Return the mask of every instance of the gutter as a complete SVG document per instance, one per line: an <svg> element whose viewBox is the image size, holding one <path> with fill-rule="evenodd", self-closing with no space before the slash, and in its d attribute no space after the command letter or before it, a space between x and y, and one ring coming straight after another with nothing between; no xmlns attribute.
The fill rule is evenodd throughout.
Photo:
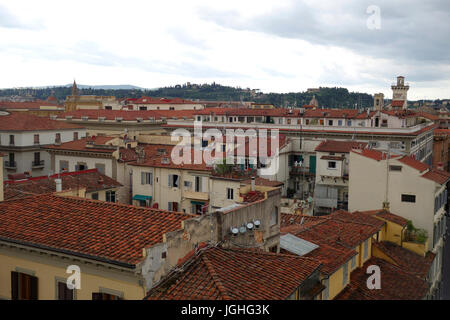
<svg viewBox="0 0 450 320"><path fill-rule="evenodd" d="M55 248L43 245L34 244L26 241L14 240L6 238L0 237L0 241L16 245L18 245L44 250L55 252L71 256L73 256L85 259L92 260L125 268L130 269L136 269L136 265L122 262L109 259L90 255L81 253L74 252L69 250Z"/></svg>

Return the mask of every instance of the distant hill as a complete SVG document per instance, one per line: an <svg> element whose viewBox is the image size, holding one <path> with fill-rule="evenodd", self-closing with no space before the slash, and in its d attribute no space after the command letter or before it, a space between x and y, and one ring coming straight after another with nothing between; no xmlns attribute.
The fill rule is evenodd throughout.
<svg viewBox="0 0 450 320"><path fill-rule="evenodd" d="M269 103L283 107L299 107L303 105L308 104L314 95L318 101L320 107L353 108L363 108L373 106L373 97L368 93L350 92L345 88L331 87L320 87L315 92L265 93L247 88L224 86L215 83L209 84L192 84L191 83L154 89L145 89L131 85L105 85L99 86L77 85L82 95L98 95L136 98L145 95L154 97L179 98L198 100L243 101L251 101L263 103ZM66 96L71 95L72 83L64 86L60 86L39 88L22 88L0 89L0 97L11 96L16 96L33 97L39 99L47 99L53 92L55 97L61 102L65 100Z"/></svg>

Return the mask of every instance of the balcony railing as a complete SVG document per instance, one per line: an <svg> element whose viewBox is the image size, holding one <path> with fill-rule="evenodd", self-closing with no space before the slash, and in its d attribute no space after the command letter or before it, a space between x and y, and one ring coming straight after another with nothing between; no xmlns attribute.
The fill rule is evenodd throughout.
<svg viewBox="0 0 450 320"><path fill-rule="evenodd" d="M40 167L44 167L44 160L40 160L38 161L32 161L32 166L33 168Z"/></svg>
<svg viewBox="0 0 450 320"><path fill-rule="evenodd" d="M16 169L17 166L16 161L5 161L4 164L5 168L10 169Z"/></svg>

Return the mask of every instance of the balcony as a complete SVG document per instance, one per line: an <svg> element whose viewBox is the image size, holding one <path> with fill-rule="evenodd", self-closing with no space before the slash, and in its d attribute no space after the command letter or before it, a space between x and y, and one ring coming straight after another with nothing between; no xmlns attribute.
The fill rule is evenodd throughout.
<svg viewBox="0 0 450 320"><path fill-rule="evenodd" d="M310 172L310 168L308 167L292 167L290 171L290 175L296 176L300 175L311 176L315 176L315 173Z"/></svg>
<svg viewBox="0 0 450 320"><path fill-rule="evenodd" d="M15 169L17 168L17 164L16 161L5 161L4 163L4 167L7 169Z"/></svg>
<svg viewBox="0 0 450 320"><path fill-rule="evenodd" d="M32 167L33 169L44 168L44 160L41 160L37 161L32 161Z"/></svg>
<svg viewBox="0 0 450 320"><path fill-rule="evenodd" d="M209 194L206 192L185 191L184 191L184 197L189 199L202 200L208 200L209 198Z"/></svg>

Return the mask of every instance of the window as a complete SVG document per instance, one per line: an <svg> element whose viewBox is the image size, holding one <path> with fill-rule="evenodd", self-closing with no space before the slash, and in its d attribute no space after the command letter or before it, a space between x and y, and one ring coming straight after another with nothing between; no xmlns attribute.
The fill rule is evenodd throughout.
<svg viewBox="0 0 450 320"><path fill-rule="evenodd" d="M39 140L39 134L34 134L34 144L39 144L40 143Z"/></svg>
<svg viewBox="0 0 450 320"><path fill-rule="evenodd" d="M56 133L55 138L55 143L61 143L61 134L60 133Z"/></svg>
<svg viewBox="0 0 450 320"><path fill-rule="evenodd" d="M390 165L389 167L389 171L400 171L402 170L402 166L394 165Z"/></svg>
<svg viewBox="0 0 450 320"><path fill-rule="evenodd" d="M233 200L234 198L233 191L235 190L231 188L227 188L227 199L229 200Z"/></svg>
<svg viewBox="0 0 450 320"><path fill-rule="evenodd" d="M105 106L105 110L112 110L112 106Z"/></svg>
<svg viewBox="0 0 450 320"><path fill-rule="evenodd" d="M364 259L367 259L368 257L368 244L369 240L366 240L364 243Z"/></svg>
<svg viewBox="0 0 450 320"><path fill-rule="evenodd" d="M151 172L142 172L141 175L141 184L144 185L152 185L153 183L153 177Z"/></svg>
<svg viewBox="0 0 450 320"><path fill-rule="evenodd" d="M351 261L351 270L353 270L356 266L356 256L353 256L352 260Z"/></svg>
<svg viewBox="0 0 450 320"><path fill-rule="evenodd" d="M75 165L75 171L78 171L87 170L88 168L86 163L77 163L77 165Z"/></svg>
<svg viewBox="0 0 450 320"><path fill-rule="evenodd" d="M168 185L169 187L173 187L177 188L179 185L179 176L177 175L169 175L168 178Z"/></svg>
<svg viewBox="0 0 450 320"><path fill-rule="evenodd" d="M336 161L328 161L328 169L336 169Z"/></svg>
<svg viewBox="0 0 450 320"><path fill-rule="evenodd" d="M178 203L176 202L168 202L168 211L178 211Z"/></svg>
<svg viewBox="0 0 450 320"><path fill-rule="evenodd" d="M115 203L116 201L116 192L114 191L107 191L106 194L106 200L107 202L111 202Z"/></svg>
<svg viewBox="0 0 450 320"><path fill-rule="evenodd" d="M92 193L92 196L91 196L93 200L98 200L99 198L99 194L97 193Z"/></svg>
<svg viewBox="0 0 450 320"><path fill-rule="evenodd" d="M350 120L347 121L347 126L351 126L352 125L352 121Z"/></svg>
<svg viewBox="0 0 450 320"><path fill-rule="evenodd" d="M328 124L329 126L333 126L333 120L328 120Z"/></svg>
<svg viewBox="0 0 450 320"><path fill-rule="evenodd" d="M413 195L402 194L401 196L401 200L402 202L406 202L415 203L416 201L416 197L417 196Z"/></svg>
<svg viewBox="0 0 450 320"><path fill-rule="evenodd" d="M73 135L73 140L78 140L78 132L74 132Z"/></svg>
<svg viewBox="0 0 450 320"><path fill-rule="evenodd" d="M147 107L145 107L142 106L138 108L140 109L138 110L145 111L147 110Z"/></svg>
<svg viewBox="0 0 450 320"><path fill-rule="evenodd" d="M338 126L342 126L342 120L338 120Z"/></svg>
<svg viewBox="0 0 450 320"><path fill-rule="evenodd" d="M9 135L9 143L10 145L14 145L15 143L14 135Z"/></svg>
<svg viewBox="0 0 450 320"><path fill-rule="evenodd" d="M278 253L278 246L276 245L274 246L273 246L269 248L269 252L276 253Z"/></svg>
<svg viewBox="0 0 450 320"><path fill-rule="evenodd" d="M59 165L60 172L62 172L64 170L68 170L69 166L69 165L68 161L60 160Z"/></svg>
<svg viewBox="0 0 450 320"><path fill-rule="evenodd" d="M27 274L19 272L11 271L11 295L12 300L38 300L38 281L37 277Z"/></svg>
<svg viewBox="0 0 450 320"><path fill-rule="evenodd" d="M66 281L61 280L57 280L56 283L57 296L56 296L58 300L73 300L75 299L74 294L74 290L68 288Z"/></svg>
<svg viewBox="0 0 450 320"><path fill-rule="evenodd" d="M343 287L345 287L347 285L348 281L348 262L346 262L343 267Z"/></svg>
<svg viewBox="0 0 450 320"><path fill-rule="evenodd" d="M275 206L272 212L271 216L271 220L270 225L272 226L278 224L278 207Z"/></svg>
<svg viewBox="0 0 450 320"><path fill-rule="evenodd" d="M121 300L124 299L120 296L112 294L101 292L93 292L92 295L92 300Z"/></svg>
<svg viewBox="0 0 450 320"><path fill-rule="evenodd" d="M196 176L195 179L195 192L201 192L202 190L202 177Z"/></svg>
<svg viewBox="0 0 450 320"><path fill-rule="evenodd" d="M41 152L35 152L34 154L34 158L33 165L35 165L36 166L41 164L40 153Z"/></svg>
<svg viewBox="0 0 450 320"><path fill-rule="evenodd" d="M191 187L192 183L189 181L184 181L184 187L189 188Z"/></svg>

